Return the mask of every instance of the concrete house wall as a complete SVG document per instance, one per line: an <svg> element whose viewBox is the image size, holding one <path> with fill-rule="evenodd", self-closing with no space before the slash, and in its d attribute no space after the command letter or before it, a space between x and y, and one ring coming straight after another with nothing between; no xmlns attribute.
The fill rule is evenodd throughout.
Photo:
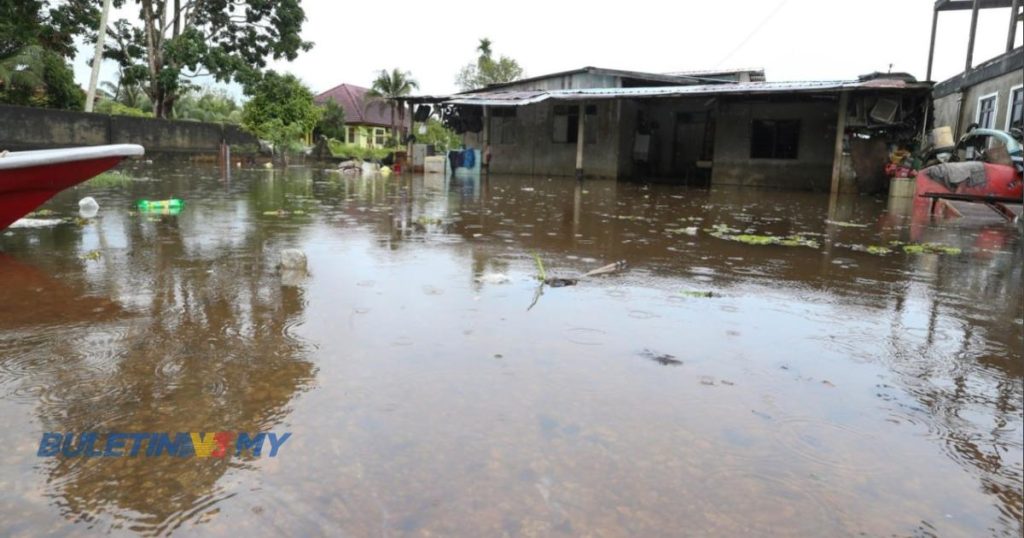
<svg viewBox="0 0 1024 538"><path fill-rule="evenodd" d="M838 112L837 101L825 99L820 101L781 102L757 101L726 101L721 103L716 127L715 150L712 177L712 185L739 185L804 190L829 191L834 153ZM751 159L751 133L753 120L800 120L798 159Z"/></svg>
<svg viewBox="0 0 1024 538"><path fill-rule="evenodd" d="M977 121L978 102L980 98L993 94L997 94L995 129L1006 129L1009 111L1010 95L1013 88L1024 85L1024 47L1019 47L1011 52L984 63L964 73L936 85L933 93L934 103L934 123L935 127L948 126L956 129L954 136L958 138L966 133L968 126Z"/></svg>
<svg viewBox="0 0 1024 538"><path fill-rule="evenodd" d="M554 129L555 125L554 102L543 102L533 105L518 107L515 118L509 118L511 125L504 127L504 118L492 118L491 123L491 172L506 174L565 176L575 174L576 142L555 142ZM584 156L586 164L586 175L592 177L614 178L618 176L618 107L614 101L603 101L591 104L596 108L596 114L586 116L585 125L589 124L588 130L593 130L594 138L584 143ZM467 147L483 148L484 144L484 133L463 134L463 140ZM513 134L511 143L506 143L501 133L501 129L510 129ZM579 106L573 103L557 103L566 106Z"/></svg>

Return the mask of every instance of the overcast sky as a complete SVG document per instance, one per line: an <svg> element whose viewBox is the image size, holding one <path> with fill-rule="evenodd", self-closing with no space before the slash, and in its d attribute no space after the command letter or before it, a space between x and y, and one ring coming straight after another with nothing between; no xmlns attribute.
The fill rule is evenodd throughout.
<svg viewBox="0 0 1024 538"><path fill-rule="evenodd" d="M423 94L455 92L454 78L461 66L475 60L478 37L490 37L495 53L515 58L530 76L587 66L656 72L718 68L763 67L771 81L845 79L873 71L906 71L922 79L925 75L933 0L714 0L709 2L632 0L618 3L525 0L497 5L394 0L381 4L327 0L303 0L307 19L302 36L316 45L293 62L274 63L271 67L296 74L318 93L344 82L368 87L378 70L396 67L413 72ZM942 80L964 70L970 10L940 14L933 79ZM975 53L975 64L1004 52L1010 9L982 10ZM88 82L90 49L75 58L76 79L84 86ZM116 66L104 65L100 80L116 78ZM116 15L134 17L138 10L131 8ZM1022 41L1019 24L1016 44Z"/></svg>

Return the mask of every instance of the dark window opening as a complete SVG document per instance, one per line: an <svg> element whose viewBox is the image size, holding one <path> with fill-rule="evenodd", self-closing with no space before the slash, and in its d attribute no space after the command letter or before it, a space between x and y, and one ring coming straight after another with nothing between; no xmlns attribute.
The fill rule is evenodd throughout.
<svg viewBox="0 0 1024 538"><path fill-rule="evenodd" d="M995 96L979 99L978 112L978 117L977 122L980 128L991 129L995 127L995 113L997 97Z"/></svg>
<svg viewBox="0 0 1024 538"><path fill-rule="evenodd" d="M554 123L553 142L574 143L578 142L579 128L579 105L555 105L554 110ZM585 113L588 117L585 123L585 143L596 143L596 125L597 105L588 105L584 107Z"/></svg>
<svg viewBox="0 0 1024 538"><path fill-rule="evenodd" d="M1009 122L1009 128L1024 128L1024 88L1017 88L1011 91L1010 105Z"/></svg>
<svg viewBox="0 0 1024 538"><path fill-rule="evenodd" d="M751 159L798 159L800 120L754 120L752 124L751 143Z"/></svg>

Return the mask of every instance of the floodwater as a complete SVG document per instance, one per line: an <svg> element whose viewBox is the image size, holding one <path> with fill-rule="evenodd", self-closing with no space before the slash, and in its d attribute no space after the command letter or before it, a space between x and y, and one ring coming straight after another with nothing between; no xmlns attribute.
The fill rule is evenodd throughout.
<svg viewBox="0 0 1024 538"><path fill-rule="evenodd" d="M70 223L0 232L0 418L5 426L0 462L0 536L115 534L442 536L1020 536L1024 522L1022 503L1023 250L1016 228L990 220L917 226L871 197L842 198L831 206L827 195L533 178L349 178L317 169L237 170L225 181L216 167L139 165L125 185L76 187L44 206ZM291 432L276 457L38 457L43 432L205 432ZM581 279L577 286L538 288L536 255L550 277L571 277L621 259L630 265L623 273ZM801 236L804 246L752 245L716 235L741 233ZM136 199L184 198L178 216L136 212ZM277 270L279 252L298 247L308 255L309 275ZM891 241L941 243L962 253L905 253ZM97 218L74 221L78 199L90 194L101 204ZM895 249L885 256L862 251L871 245Z"/></svg>

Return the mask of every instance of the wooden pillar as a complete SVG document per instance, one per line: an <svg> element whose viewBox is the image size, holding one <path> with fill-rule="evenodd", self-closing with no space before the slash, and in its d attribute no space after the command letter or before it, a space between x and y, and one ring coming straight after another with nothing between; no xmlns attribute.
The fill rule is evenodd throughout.
<svg viewBox="0 0 1024 538"><path fill-rule="evenodd" d="M836 126L836 131L831 182L831 193L834 195L838 193L840 189L843 154L843 145L845 132L849 93L847 90L840 93Z"/></svg>
<svg viewBox="0 0 1024 538"><path fill-rule="evenodd" d="M1017 22L1018 17L1020 12L1021 0L1013 0L1011 7L1011 13L1006 48L1006 52L1008 53L1012 51L1014 46Z"/></svg>
<svg viewBox="0 0 1024 538"><path fill-rule="evenodd" d="M583 179L583 155L585 139L585 120L586 116L585 112L586 104L581 102L578 107L578 122L577 137L576 160L576 175L577 179Z"/></svg>
<svg viewBox="0 0 1024 538"><path fill-rule="evenodd" d="M488 173L489 170L489 164L486 156L490 153L491 137L491 108L487 106L483 106L483 117L484 121L483 134L483 146L481 149L481 169Z"/></svg>
<svg viewBox="0 0 1024 538"><path fill-rule="evenodd" d="M969 71L972 67L977 25L980 6L980 0L973 0L971 24L970 26L968 47L966 61L965 71Z"/></svg>
<svg viewBox="0 0 1024 538"><path fill-rule="evenodd" d="M404 166L402 171L403 175L407 170L411 175L414 171L413 156L413 142L412 138L415 134L415 104L411 103L403 103L402 106L408 106L408 114L410 119L409 128L406 138L406 154Z"/></svg>
<svg viewBox="0 0 1024 538"><path fill-rule="evenodd" d="M933 10L933 18L932 22L930 42L928 59L926 80L930 81L932 77L933 66L937 28L937 24L939 13L937 10Z"/></svg>

